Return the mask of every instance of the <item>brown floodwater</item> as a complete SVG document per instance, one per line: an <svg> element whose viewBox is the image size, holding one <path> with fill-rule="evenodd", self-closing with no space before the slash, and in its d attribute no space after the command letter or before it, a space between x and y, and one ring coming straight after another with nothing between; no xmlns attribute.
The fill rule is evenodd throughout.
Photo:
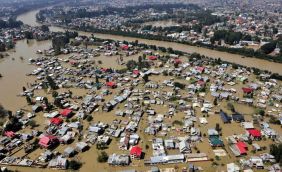
<svg viewBox="0 0 282 172"><path fill-rule="evenodd" d="M9 52L10 56L0 60L0 72L4 77L0 79L0 102L6 108L14 111L15 110L26 105L25 99L16 96L22 91L22 86L26 86L26 83L32 81L34 77L26 77L25 75L37 67L28 64L28 59L39 56L35 53L38 49L42 50L50 47L50 41L43 41L41 42L31 41L28 45L25 40L17 42L16 49L15 47L16 52L11 51ZM191 53L193 52L197 52L201 54L230 61L249 66L253 66L258 68L265 69L282 74L282 64L251 58L241 58L241 56L222 52L215 51L203 48L179 44L160 41L156 41L141 39L137 39L141 42L160 46L171 47L175 49ZM89 171L90 169L93 171L116 171L135 168L141 171L146 171L150 169L150 167L144 167L143 161L134 161L132 166L126 167L112 167L101 163L97 163L96 159L99 152L94 146L89 151L79 154L76 156L80 161L84 163L80 171ZM198 123L196 125L200 128L203 133L207 131L207 128L213 128L218 122L222 127L224 132L223 136L224 142L226 142L225 137L232 134L241 134L245 131L240 127L238 123L226 124L222 123L218 115L212 115L207 118L209 122L205 127ZM113 112L107 113L100 111L94 114L94 122L101 121L109 123L116 118L124 120L126 119L115 116ZM35 20L35 14L39 11L37 10L23 14L17 18L21 20L25 23L34 26L39 25ZM247 120L250 120L254 109L245 105L236 104L235 107L240 112L244 114ZM205 137L205 141L196 145L200 150L208 154L210 158L215 158L212 150ZM199 162L194 164L203 167L207 171L221 171L226 169L225 165L210 168L212 162ZM118 140L114 139L113 140L110 147L105 151L109 154L116 153L128 153L128 151L124 151L118 150ZM136 38L125 37L112 35L100 34L94 34L98 37L120 40L134 41ZM151 145L149 141L152 137L144 134L143 130L138 130L138 133L141 137L140 145L144 150L146 144ZM46 169L29 168L15 167L9 167L9 169L24 171L46 171L50 172L56 170ZM116 57L105 57L102 55L96 59L99 60L103 59L103 65L112 65L111 60L115 61ZM228 152L231 156L224 157L220 162L224 164L236 161L237 160L233 155ZM157 112L164 114L168 108L167 106L154 106ZM172 119L165 119L166 122L171 122L171 120L182 120L184 116L184 113L179 113ZM41 124L46 121L41 112L35 119L36 122ZM82 90L72 89L75 95L85 95L88 91ZM140 124L140 128L145 128L147 125L147 114ZM29 156L34 159L44 150L38 150L37 150ZM148 158L152 153L151 146L146 152L145 158ZM159 165L160 168L175 167L175 164L171 165ZM51 30L56 31L62 31L63 29L56 27L51 27ZM186 162L182 164L177 164L180 170L183 167L188 165ZM264 146L270 144L270 140L265 142L260 142L260 145ZM160 76L151 79L164 80L166 77ZM41 90L36 92L37 95L47 95ZM111 99L115 94L117 90L115 90L112 95L108 96L107 100ZM226 103L222 102L221 107L226 111ZM61 146L56 150L61 151L66 147L65 146ZM197 116L202 116L201 112L197 109ZM137 55L126 58L128 59L137 58ZM81 32L80 34L89 35L91 33ZM208 94L207 99L212 101L211 96ZM19 152L16 156L21 156L23 152ZM242 84L238 84L238 89L242 87ZM117 107L122 108L124 104L121 104ZM42 131L43 124L39 127ZM22 56L24 60L19 59ZM48 98L51 96L49 93ZM75 142L71 145L74 146ZM123 66L117 66L121 68Z"/></svg>
<svg viewBox="0 0 282 172"><path fill-rule="evenodd" d="M250 67L255 67L261 69L270 71L276 73L282 74L282 64L260 59L244 57L243 59L241 55L240 55L223 52L195 46L191 46L173 42L169 42L152 40L143 39L130 37L126 37L122 36L107 34L100 34L96 33L95 36L101 38L119 40L133 41L137 40L141 43L145 43L146 44L166 47L170 47L176 50L178 50L189 53L194 53L194 52L198 53L202 55L208 56L212 58L221 58L221 59L226 61L233 62ZM35 14L40 10L34 10L27 13L23 14L18 17L18 19L22 21L26 24L28 24L32 26L36 26L40 25L40 24L36 22ZM50 30L55 31L64 31L64 29L63 28L55 27L50 27ZM91 35L91 33L87 32L81 32L80 30L79 34L84 35Z"/></svg>
<svg viewBox="0 0 282 172"><path fill-rule="evenodd" d="M17 110L18 107L22 107L26 103L22 98L16 97L22 90L23 86L27 87L27 82L33 79L30 77L26 77L26 74L32 71L35 67L28 64L28 59L31 58L37 57L36 50L41 49L41 50L49 48L51 44L49 41L43 41L39 42L31 40L27 45L26 40L22 40L17 42L15 49L8 52L10 56L0 60L0 73L4 76L0 80L0 102L5 108L13 111ZM23 56L23 59L19 58Z"/></svg>

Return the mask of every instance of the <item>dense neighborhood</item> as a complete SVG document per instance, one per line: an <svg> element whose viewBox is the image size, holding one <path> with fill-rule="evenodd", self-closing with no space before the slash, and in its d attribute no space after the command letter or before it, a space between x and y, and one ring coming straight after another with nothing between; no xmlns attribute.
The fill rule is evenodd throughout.
<svg viewBox="0 0 282 172"><path fill-rule="evenodd" d="M32 3L33 0L25 0L22 4L31 3L25 7L12 8L19 2L2 3L8 8L0 8L0 12L6 15L0 16L0 171L34 171L66 170L91 171L150 172L190 172L201 171L254 172L259 171L280 172L282 163L282 74L280 70L276 73L271 70L263 70L260 64L255 68L238 62L248 60L248 56L231 61L202 54L198 47L213 49L212 53L222 50L231 58L234 48L245 53L251 49L257 59L252 59L253 63L272 64L280 64L281 48L281 3L271 0L266 0L269 5L265 5L260 1L223 1L211 0L212 3L201 1L187 3L170 1L162 4L159 0L149 1L120 1L116 0L94 1L71 1L67 4L51 1ZM41 23L32 26L14 16L34 8L38 9L33 19ZM179 50L165 45L172 41L178 42ZM183 45L191 45L197 50L190 54ZM150 38L154 39L151 44L143 41ZM113 34L103 38L101 34ZM132 40L123 36L133 36ZM162 40L159 45L153 42ZM243 9L249 7L249 12ZM59 30L58 26L66 29Z"/></svg>

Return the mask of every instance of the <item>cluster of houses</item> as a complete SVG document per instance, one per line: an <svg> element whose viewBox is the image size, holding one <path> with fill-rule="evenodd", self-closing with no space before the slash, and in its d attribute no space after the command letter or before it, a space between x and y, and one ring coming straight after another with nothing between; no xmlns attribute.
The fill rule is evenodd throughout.
<svg viewBox="0 0 282 172"><path fill-rule="evenodd" d="M251 139L253 149L257 151L263 150L258 143L263 142L263 138L281 141L281 137L268 121L259 122L259 128L237 108L231 114L219 104L229 102L255 108L265 108L266 113L278 119L281 115L279 98L282 94L279 81L267 78L261 81L251 79L251 72L244 68L232 69L231 65L225 64L214 64L208 59L192 59L186 60L172 53L167 61L162 61L160 55L144 48L142 52L131 44L127 45L120 42L105 42L100 44L97 49L70 46L65 49L70 53L63 58L53 57L41 57L30 59L30 63L38 67L29 75L37 80L23 89L21 95L27 99L30 109L29 113L18 112L17 117L24 128L28 127L31 121L42 118L47 122L38 125L45 125L43 130L34 130L30 133L8 129L1 138L0 143L3 147L3 158L0 162L3 165L40 166L63 169L67 168L68 161L73 157L86 151L96 145L96 149L110 147L123 153L111 152L106 163L112 166L129 166L139 160L148 166L160 164L185 164L185 162L203 162L211 160L213 156L198 150L197 145L206 141L211 149L220 149L225 146L239 159L249 153L248 145ZM133 69L126 72L120 72L111 67L106 69L92 62L98 57L94 54L100 54L109 51L128 54L134 51L144 56L143 60L148 61L151 69ZM267 161L273 161L273 157L269 154L260 154L240 163L245 168L259 168ZM12 155L22 147L30 154L38 147L42 148L43 152L37 159L20 158ZM225 140L224 135L225 126L239 124L246 132L230 136ZM213 117L218 117L224 128L220 131L216 126L205 128ZM41 90L46 90L51 96L43 96L37 93ZM65 149L59 153L54 151L61 145L67 145ZM226 168L237 169L236 164L230 164ZM120 57L116 55L109 57L105 55L104 58ZM243 101L250 98L253 103ZM146 81L144 76L148 76L150 81ZM271 98L272 105L268 104ZM49 88L58 89L55 91Z"/></svg>

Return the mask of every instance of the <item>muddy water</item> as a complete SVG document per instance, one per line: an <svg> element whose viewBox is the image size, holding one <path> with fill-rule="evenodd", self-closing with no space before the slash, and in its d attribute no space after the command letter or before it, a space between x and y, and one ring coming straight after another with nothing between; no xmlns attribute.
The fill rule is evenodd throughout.
<svg viewBox="0 0 282 172"><path fill-rule="evenodd" d="M8 52L10 56L0 60L0 73L4 76L0 80L0 102L6 109L13 110L17 110L18 107L22 107L27 102L23 99L16 96L22 91L22 87L25 86L26 88L28 82L33 78L29 77L26 77L26 74L32 71L35 67L28 64L28 59L33 58L38 56L35 52L39 49L45 49L50 47L50 42L46 41L38 42L34 41L30 41L28 45L25 39L17 42L15 49ZM24 57L22 61L20 57Z"/></svg>
<svg viewBox="0 0 282 172"><path fill-rule="evenodd" d="M268 70L272 72L282 74L282 64L271 62L264 60L252 58L246 58L248 57L242 58L242 56L240 55L232 54L224 52L217 51L199 47L180 44L171 42L159 41L149 40L136 38L120 36L108 34L95 34L96 37L103 38L118 40L123 40L132 41L139 40L139 42L148 44L153 45L168 47L170 47L176 50L185 51L183 52L191 53L195 52L214 58L220 58L226 61L233 62L246 66L259 68L264 70ZM40 10L34 10L19 16L18 19L23 21L25 23L34 26L38 26L38 23L36 21L35 17L36 13ZM51 27L49 28L53 31L63 31L64 29L57 27ZM88 32L79 32L80 34L85 35L92 35Z"/></svg>

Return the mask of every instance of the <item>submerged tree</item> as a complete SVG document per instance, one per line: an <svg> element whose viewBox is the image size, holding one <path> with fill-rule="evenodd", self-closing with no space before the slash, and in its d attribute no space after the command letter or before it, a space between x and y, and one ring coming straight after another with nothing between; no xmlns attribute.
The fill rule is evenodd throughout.
<svg viewBox="0 0 282 172"><path fill-rule="evenodd" d="M53 77L47 76L46 79L48 83L51 88L51 89L56 90L57 89L57 85L56 84L52 78Z"/></svg>

